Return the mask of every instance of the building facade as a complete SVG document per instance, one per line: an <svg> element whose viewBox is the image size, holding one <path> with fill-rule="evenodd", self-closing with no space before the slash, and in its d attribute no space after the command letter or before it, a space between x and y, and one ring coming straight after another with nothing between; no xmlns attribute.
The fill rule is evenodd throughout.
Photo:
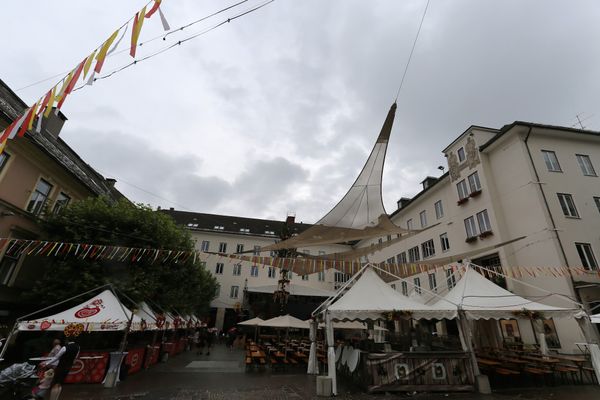
<svg viewBox="0 0 600 400"><path fill-rule="evenodd" d="M24 137L8 141L5 150L0 156L0 239L38 239L41 233L38 222L45 214L57 212L71 202L93 196L105 196L110 199L116 200L124 197L114 187L115 181L102 176L80 158L59 136L67 117L58 111L45 120L40 133L27 132ZM29 307L20 300L20 293L28 289L36 279L39 266L24 260L5 256L4 251L0 253L0 322L11 321ZM26 109L26 104L0 79L0 132L5 128Z"/></svg>
<svg viewBox="0 0 600 400"><path fill-rule="evenodd" d="M276 255L258 252L260 248L279 241L279 236L286 221L281 221L189 212L171 210L160 210L173 217L177 223L186 227L190 232L195 243L195 248L204 252L232 254L246 252L246 254L267 257ZM205 260L206 267L216 278L220 286L218 295L211 303L215 327L219 329L227 328L232 325L235 312L241 310L245 290L273 288L274 292L280 276L279 268L264 266L216 255L209 255ZM347 275L331 270L302 276L292 273L290 285L294 286L294 290L305 291L307 295L331 292L347 279ZM349 247L345 245L331 245L327 246L301 248L297 251L307 254L320 255L347 250ZM306 229L311 225L293 222L293 217L287 217L291 219L291 233L296 234Z"/></svg>
<svg viewBox="0 0 600 400"><path fill-rule="evenodd" d="M472 126L443 150L448 162L448 172L438 178L428 177L423 182L423 190L411 198L401 198L391 218L395 224L412 229L425 229L419 233L370 256L368 260L376 262L418 263L472 252L470 262L490 268L522 266L529 267L577 267L583 272L564 277L547 276L525 277L518 279L544 289L538 290L510 279L502 282L508 289L518 294L557 306L572 307L572 303L548 294L558 293L583 303L587 311L598 312L600 303L600 280L598 260L600 253L600 179L597 174L600 163L600 133L574 129L519 122L497 129ZM391 284L407 295L424 295L417 287L443 294L452 286L457 278L451 276L451 271L439 270L438 272L417 274L409 279L409 284L398 281ZM553 346L573 351L574 343L584 341L575 320L546 321L554 336L559 338ZM535 343L532 328L519 320L516 333L524 342ZM477 250L500 244L523 236L526 238L504 246L477 254ZM372 240L359 243L359 247L370 245Z"/></svg>

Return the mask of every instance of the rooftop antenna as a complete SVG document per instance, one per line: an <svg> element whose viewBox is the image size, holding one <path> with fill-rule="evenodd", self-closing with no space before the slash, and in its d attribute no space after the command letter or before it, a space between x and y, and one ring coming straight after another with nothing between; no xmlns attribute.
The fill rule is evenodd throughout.
<svg viewBox="0 0 600 400"><path fill-rule="evenodd" d="M576 114L576 116L577 121L575 124L571 125L571 127L575 127L578 125L579 125L579 129L582 129L583 130L587 128L581 123L593 117L595 115L593 114L592 114L584 118L582 118L584 113Z"/></svg>

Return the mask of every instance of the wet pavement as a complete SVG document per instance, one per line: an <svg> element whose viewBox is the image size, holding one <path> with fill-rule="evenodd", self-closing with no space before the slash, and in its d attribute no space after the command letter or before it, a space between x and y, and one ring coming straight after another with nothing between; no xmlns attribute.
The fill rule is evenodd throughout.
<svg viewBox="0 0 600 400"><path fill-rule="evenodd" d="M252 370L246 373L243 361L243 351L239 350L230 351L222 345L216 345L210 355L198 355L193 351L186 352L172 358L166 363L155 365L149 369L128 377L115 388L107 389L99 385L69 385L64 387L61 400L117 400L136 399L147 400L152 399L163 400L236 400L240 399L249 400L291 399L298 400L317 399L315 377L306 375L304 367L290 368L283 372L273 372L268 369L261 371ZM525 389L503 390L490 395L481 395L473 393L432 394L426 393L386 394L368 395L354 388L341 385L338 399L371 399L414 398L419 400L466 399L507 400L511 399L530 400L558 400L575 398L579 400L600 400L600 386L585 385L529 388Z"/></svg>

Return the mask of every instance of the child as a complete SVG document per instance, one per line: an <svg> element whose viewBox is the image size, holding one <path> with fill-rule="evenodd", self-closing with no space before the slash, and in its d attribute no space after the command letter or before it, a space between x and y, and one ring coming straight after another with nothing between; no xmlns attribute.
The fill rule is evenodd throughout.
<svg viewBox="0 0 600 400"><path fill-rule="evenodd" d="M42 377L41 377L37 386L32 389L32 395L37 399L44 399L50 388L52 384L54 377L54 370L49 368L44 373Z"/></svg>

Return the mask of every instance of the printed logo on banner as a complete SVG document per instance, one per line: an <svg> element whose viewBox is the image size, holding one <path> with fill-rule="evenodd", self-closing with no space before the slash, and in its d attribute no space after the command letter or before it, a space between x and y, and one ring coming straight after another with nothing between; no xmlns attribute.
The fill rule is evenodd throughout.
<svg viewBox="0 0 600 400"><path fill-rule="evenodd" d="M85 366L84 362L80 359L76 359L73 364L68 374L71 375L76 375L82 372Z"/></svg>
<svg viewBox="0 0 600 400"><path fill-rule="evenodd" d="M81 309L75 312L74 316L77 318L88 318L97 314L103 309L105 308L103 304L101 299L96 299L89 304L85 306Z"/></svg>
<svg viewBox="0 0 600 400"><path fill-rule="evenodd" d="M41 322L40 326L40 330L44 331L50 328L52 324L52 323L46 320L45 320Z"/></svg>

